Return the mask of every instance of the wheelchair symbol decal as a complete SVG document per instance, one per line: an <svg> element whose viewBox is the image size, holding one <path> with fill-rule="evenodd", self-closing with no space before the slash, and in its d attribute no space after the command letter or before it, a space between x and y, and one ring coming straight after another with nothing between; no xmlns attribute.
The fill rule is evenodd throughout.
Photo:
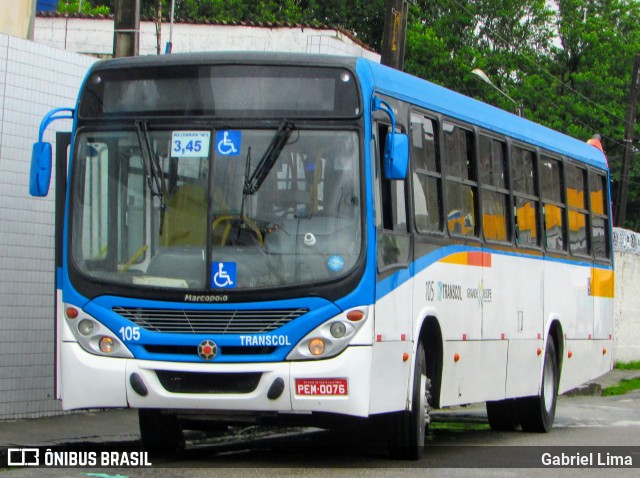
<svg viewBox="0 0 640 478"><path fill-rule="evenodd" d="M225 130L216 132L216 153L222 156L237 156L240 154L241 138L241 131L233 130Z"/></svg>
<svg viewBox="0 0 640 478"><path fill-rule="evenodd" d="M215 288L223 288L227 289L236 287L237 265L233 262L219 262L212 264L212 269L211 286Z"/></svg>

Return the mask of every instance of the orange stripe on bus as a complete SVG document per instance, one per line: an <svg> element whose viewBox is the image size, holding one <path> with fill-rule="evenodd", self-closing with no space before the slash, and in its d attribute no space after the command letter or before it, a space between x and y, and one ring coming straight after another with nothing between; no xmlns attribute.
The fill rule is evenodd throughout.
<svg viewBox="0 0 640 478"><path fill-rule="evenodd" d="M452 254L440 260L443 263L484 267L492 267L491 253L481 252L461 252L459 253Z"/></svg>
<svg viewBox="0 0 640 478"><path fill-rule="evenodd" d="M614 278L614 272L611 270L592 268L591 279L591 289L592 295L596 297L613 298L615 285Z"/></svg>

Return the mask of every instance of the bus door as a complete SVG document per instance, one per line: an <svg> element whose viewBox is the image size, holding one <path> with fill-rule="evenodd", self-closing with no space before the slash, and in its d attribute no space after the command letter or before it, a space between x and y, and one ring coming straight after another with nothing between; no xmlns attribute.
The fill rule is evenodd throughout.
<svg viewBox="0 0 640 478"><path fill-rule="evenodd" d="M59 394L60 390L60 349L57 342L61 339L60 329L63 324L63 319L58 320L58 317L62 317L63 312L62 297L61 290L63 285L58 283L58 279L61 275L56 272L62 268L63 262L63 243L64 217L66 194L66 181L68 168L69 148L71 140L71 133L67 132L56 132L56 152L55 165L56 169L55 198L55 265L54 284L56 295L54 314L55 319L54 333L55 363L54 378L54 390L56 398L61 398Z"/></svg>
<svg viewBox="0 0 640 478"><path fill-rule="evenodd" d="M406 179L398 180L389 180L384 177L382 157L387 133L390 127L387 123L378 122L374 126L374 136L372 149L375 153L375 200L377 283L375 313L374 351L372 368L375 372L372 386L371 413L378 413L406 408L407 395L403 393L387 393L391 391L407 390L410 370L409 362L389 360L389 357L400 356L407 351L411 356L412 320L412 285L410 269L411 259L411 237L408 232L406 198Z"/></svg>

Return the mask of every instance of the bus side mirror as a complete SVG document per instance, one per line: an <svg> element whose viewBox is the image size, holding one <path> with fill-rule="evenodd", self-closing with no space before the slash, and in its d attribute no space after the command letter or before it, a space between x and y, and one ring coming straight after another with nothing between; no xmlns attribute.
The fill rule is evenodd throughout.
<svg viewBox="0 0 640 478"><path fill-rule="evenodd" d="M409 159L409 143L407 134L393 132L389 132L386 139L384 155L384 170L385 178L389 180L401 180L406 178Z"/></svg>
<svg viewBox="0 0 640 478"><path fill-rule="evenodd" d="M52 147L50 143L42 142L36 142L33 146L31 162L29 191L32 196L41 197L47 196L50 184L52 169Z"/></svg>
<svg viewBox="0 0 640 478"><path fill-rule="evenodd" d="M371 107L372 111L382 111L388 115L391 121L391 128L386 137L384 153L384 175L387 180L400 180L406 178L408 168L409 156L409 144L408 135L396 132L396 117L390 104L373 95Z"/></svg>
<svg viewBox="0 0 640 478"><path fill-rule="evenodd" d="M32 196L41 197L47 196L50 184L52 172L52 148L51 144L43 141L43 135L48 125L52 122L59 119L73 119L74 115L74 110L70 108L56 108L48 113L41 122L39 130L38 142L33 144L30 172L29 192Z"/></svg>

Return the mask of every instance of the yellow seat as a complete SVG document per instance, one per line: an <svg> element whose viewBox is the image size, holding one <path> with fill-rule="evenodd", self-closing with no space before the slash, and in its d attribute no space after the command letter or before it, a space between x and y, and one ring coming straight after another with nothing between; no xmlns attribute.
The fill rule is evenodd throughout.
<svg viewBox="0 0 640 478"><path fill-rule="evenodd" d="M207 207L207 200L204 189L200 185L193 183L188 183L177 187L168 197L165 204L166 208L164 214L161 243L165 246L204 246L206 241Z"/></svg>

